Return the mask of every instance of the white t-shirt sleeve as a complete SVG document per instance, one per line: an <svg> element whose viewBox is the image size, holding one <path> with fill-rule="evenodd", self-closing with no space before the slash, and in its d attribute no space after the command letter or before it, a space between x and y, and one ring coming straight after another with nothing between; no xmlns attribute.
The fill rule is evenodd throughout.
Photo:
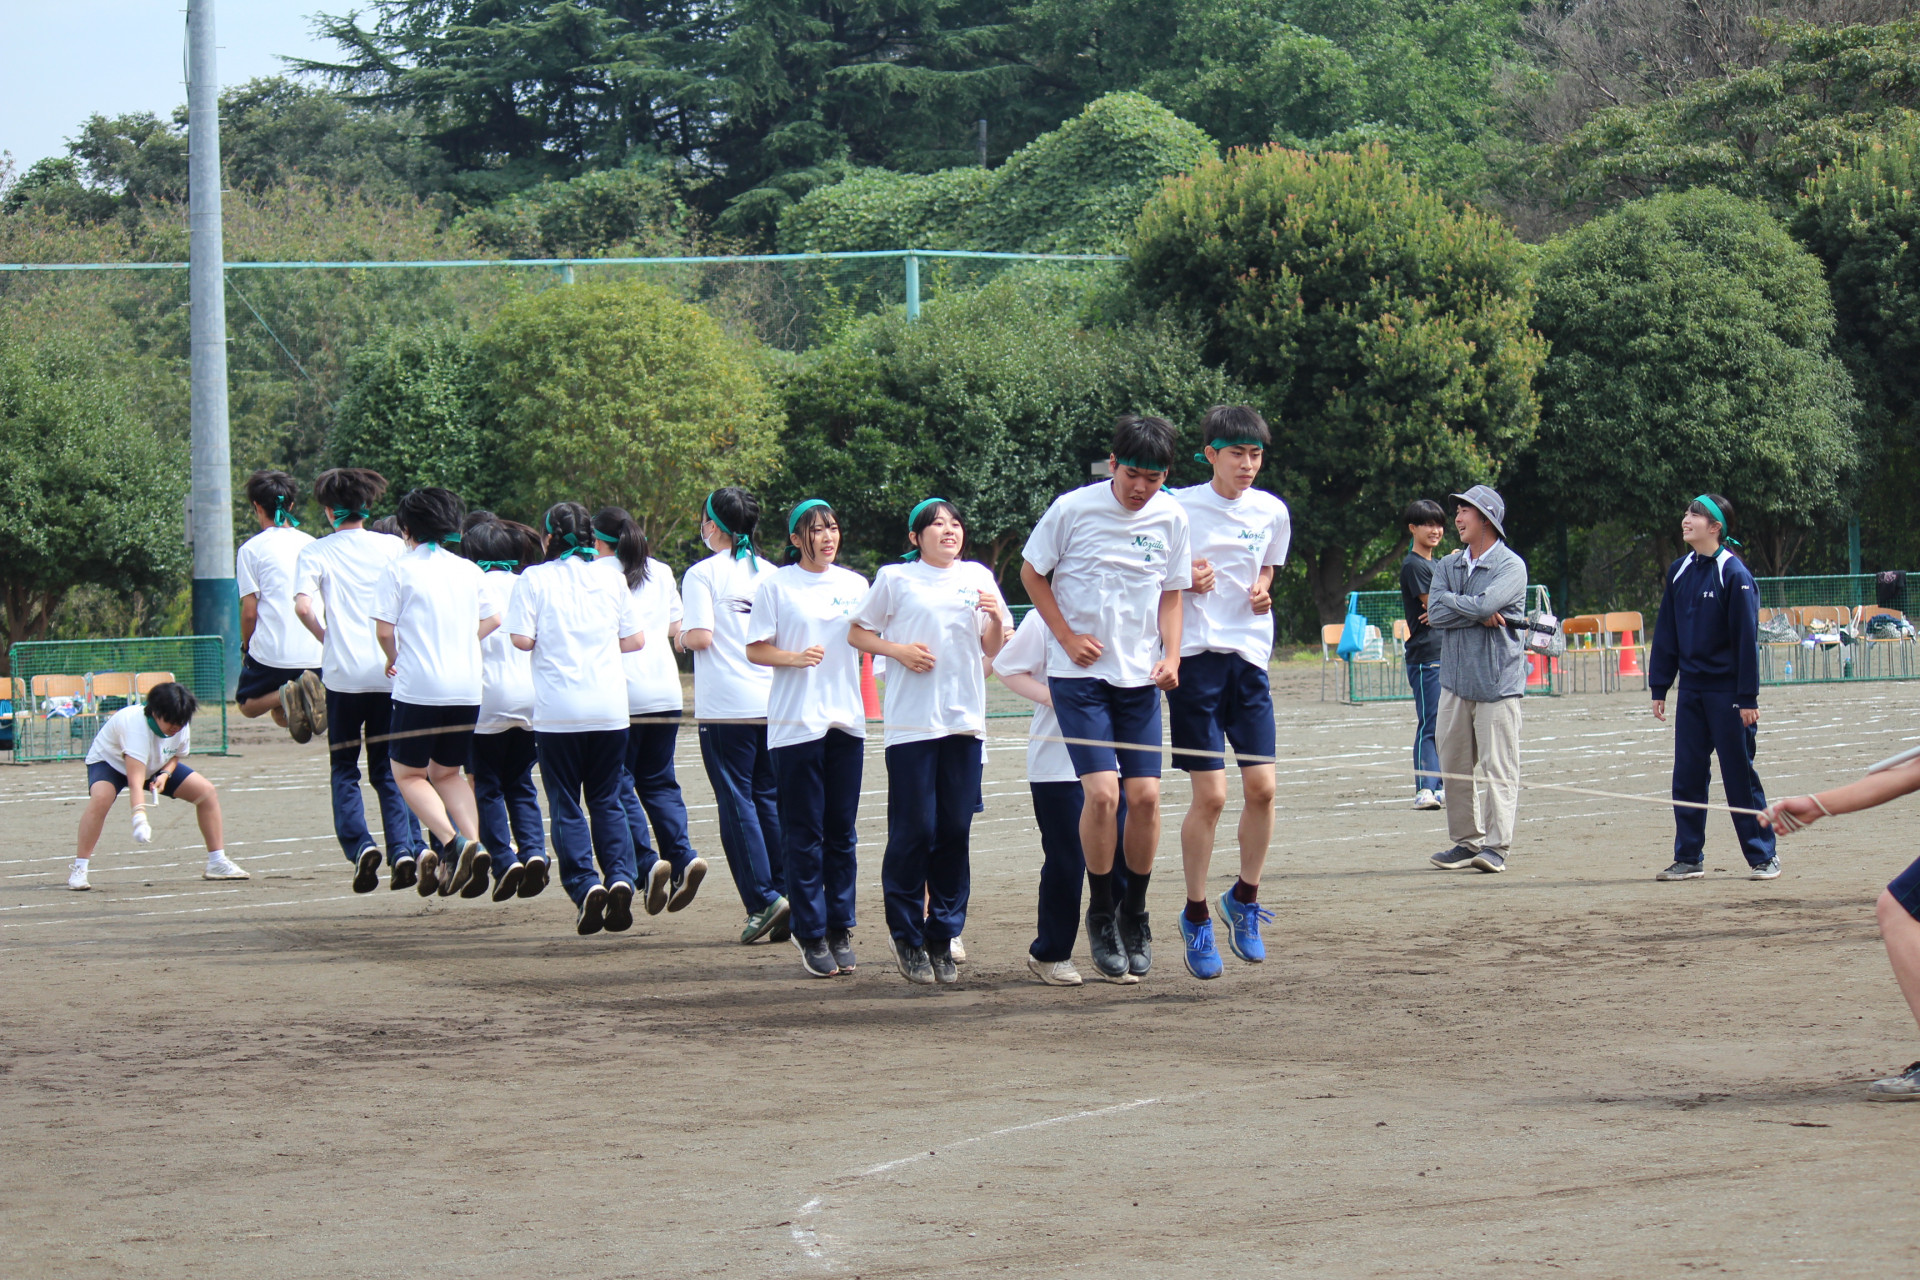
<svg viewBox="0 0 1920 1280"><path fill-rule="evenodd" d="M1064 512L1065 500L1061 497L1051 504L1031 533L1023 548L1023 559L1041 574L1050 574L1064 553L1068 521Z"/></svg>
<svg viewBox="0 0 1920 1280"><path fill-rule="evenodd" d="M301 551L296 561L293 586L295 596L304 594L317 599L320 594L320 584L322 576L321 557L313 551L319 544L317 540Z"/></svg>
<svg viewBox="0 0 1920 1280"><path fill-rule="evenodd" d="M668 612L669 623L682 621L684 613L682 599L671 569L661 563L656 569L664 575L665 591L669 601Z"/></svg>
<svg viewBox="0 0 1920 1280"><path fill-rule="evenodd" d="M1281 502L1272 524L1272 533L1261 567L1284 565L1290 548L1291 525L1289 509Z"/></svg>
<svg viewBox="0 0 1920 1280"><path fill-rule="evenodd" d="M697 567L688 571L684 583L683 631L698 630L712 630L715 625L715 608L711 586L707 579L707 575L696 571Z"/></svg>
<svg viewBox="0 0 1920 1280"><path fill-rule="evenodd" d="M764 577L755 589L751 611L744 635L744 643L749 644L773 641L778 631L780 590L777 584L779 574Z"/></svg>
<svg viewBox="0 0 1920 1280"><path fill-rule="evenodd" d="M400 585L399 587L398 560L388 563L382 572L374 593L373 605L369 612L373 619L393 624L398 622Z"/></svg>
<svg viewBox="0 0 1920 1280"><path fill-rule="evenodd" d="M1192 586L1191 528L1185 510L1175 503L1177 518L1173 523L1170 538L1165 572L1162 583L1162 590L1185 590Z"/></svg>
<svg viewBox="0 0 1920 1280"><path fill-rule="evenodd" d="M1022 623L992 661L992 669L997 676L1024 675L1044 679L1046 671L1046 624L1035 609Z"/></svg>
<svg viewBox="0 0 1920 1280"><path fill-rule="evenodd" d="M260 588L256 566L257 553L249 543L241 546L236 554L235 576L237 592L242 597L249 595L258 595Z"/></svg>
<svg viewBox="0 0 1920 1280"><path fill-rule="evenodd" d="M894 613L895 585L900 576L892 566L882 566L859 609L851 617L850 622L878 634L883 634Z"/></svg>
<svg viewBox="0 0 1920 1280"><path fill-rule="evenodd" d="M190 725L184 725L175 741L174 759L183 759L190 754L191 744L191 730Z"/></svg>
<svg viewBox="0 0 1920 1280"><path fill-rule="evenodd" d="M537 613L536 582L532 576L523 573L516 578L512 594L507 607L505 627L510 635L521 635L530 639L537 638L535 619Z"/></svg>

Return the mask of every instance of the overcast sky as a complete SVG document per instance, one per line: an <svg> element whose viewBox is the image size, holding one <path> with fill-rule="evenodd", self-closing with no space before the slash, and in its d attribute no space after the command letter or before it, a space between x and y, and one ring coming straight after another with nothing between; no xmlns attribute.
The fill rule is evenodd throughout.
<svg viewBox="0 0 1920 1280"><path fill-rule="evenodd" d="M185 0L0 0L0 150L9 151L21 172L39 158L65 154L65 142L91 113L114 115L148 110L164 119L186 99L181 67L185 33ZM330 57L336 50L309 35L312 13L342 13L369 6L349 0L216 0L217 71L223 86L282 71L281 56Z"/></svg>

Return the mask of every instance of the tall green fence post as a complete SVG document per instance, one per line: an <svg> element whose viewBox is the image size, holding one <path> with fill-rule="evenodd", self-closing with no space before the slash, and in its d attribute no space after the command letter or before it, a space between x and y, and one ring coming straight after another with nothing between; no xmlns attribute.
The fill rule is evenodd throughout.
<svg viewBox="0 0 1920 1280"><path fill-rule="evenodd" d="M905 299L906 313L909 320L917 320L921 314L919 271L919 260L916 254L909 252L904 256L905 272Z"/></svg>

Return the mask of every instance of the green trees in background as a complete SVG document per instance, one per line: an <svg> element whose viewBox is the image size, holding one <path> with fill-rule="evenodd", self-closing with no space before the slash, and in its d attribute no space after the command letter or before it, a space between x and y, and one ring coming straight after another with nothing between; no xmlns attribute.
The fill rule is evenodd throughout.
<svg viewBox="0 0 1920 1280"><path fill-rule="evenodd" d="M1371 577L1397 552L1372 545L1410 499L1498 480L1506 460L1531 440L1539 414L1531 384L1547 350L1528 325L1527 251L1503 223L1479 211L1455 209L1389 158L1384 147L1315 156L1280 148L1232 153L1170 183L1140 216L1128 275L1141 302L1194 317L1204 328L1203 354L1246 384L1274 426L1275 444L1262 483L1285 496L1293 510L1295 556L1301 558L1322 621L1338 619L1345 594Z"/></svg>
<svg viewBox="0 0 1920 1280"><path fill-rule="evenodd" d="M378 332L350 356L326 449L328 465L369 467L383 474L395 495L416 487L441 486L461 493L473 507L495 506L501 499L508 483L501 444L486 408L486 379L470 333L438 320L414 327L388 327Z"/></svg>

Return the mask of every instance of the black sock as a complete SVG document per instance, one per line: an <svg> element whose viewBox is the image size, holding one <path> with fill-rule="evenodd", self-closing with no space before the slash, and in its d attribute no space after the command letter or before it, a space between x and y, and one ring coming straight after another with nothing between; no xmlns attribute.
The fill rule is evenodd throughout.
<svg viewBox="0 0 1920 1280"><path fill-rule="evenodd" d="M1206 922L1211 918L1207 902L1203 900L1190 900L1185 905L1185 917L1189 922L1197 924Z"/></svg>
<svg viewBox="0 0 1920 1280"><path fill-rule="evenodd" d="M1125 900L1125 907L1128 912L1135 915L1144 914L1146 910L1146 896L1151 874L1136 872L1129 869Z"/></svg>
<svg viewBox="0 0 1920 1280"><path fill-rule="evenodd" d="M1243 880L1237 879L1232 889L1232 895L1235 901L1245 904L1251 904L1257 902L1258 885L1247 885Z"/></svg>
<svg viewBox="0 0 1920 1280"><path fill-rule="evenodd" d="M1090 869L1087 873L1090 895L1090 908L1097 912L1110 912L1113 908L1113 873L1094 873Z"/></svg>

